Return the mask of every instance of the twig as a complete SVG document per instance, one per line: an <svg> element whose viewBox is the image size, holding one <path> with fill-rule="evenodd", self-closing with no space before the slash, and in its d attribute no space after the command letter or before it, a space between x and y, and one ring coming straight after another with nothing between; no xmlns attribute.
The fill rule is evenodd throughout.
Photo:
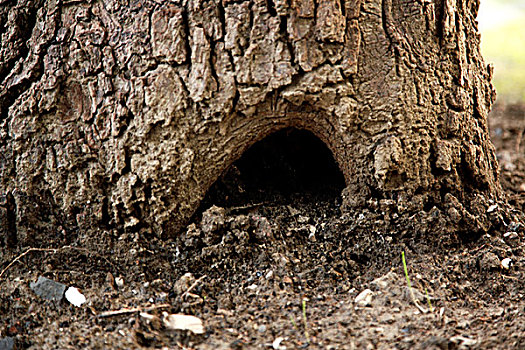
<svg viewBox="0 0 525 350"><path fill-rule="evenodd" d="M5 272L13 265L23 257L29 253L35 251L49 252L56 253L63 250L70 249L84 252L89 255L93 255L103 259L116 270L118 270L113 263L106 258L85 248L77 247L67 245L57 248L30 248L23 253L18 256L9 264L4 268L0 274L0 280Z"/></svg>
<svg viewBox="0 0 525 350"><path fill-rule="evenodd" d="M236 206L227 208L227 209L229 213L242 210L251 209L262 206L264 205L278 203L275 201L262 201L264 202L254 203L248 204L240 206Z"/></svg>
<svg viewBox="0 0 525 350"><path fill-rule="evenodd" d="M186 304L187 307L190 307L198 305L202 303L203 303L203 299L199 297L199 300L196 301L191 303Z"/></svg>
<svg viewBox="0 0 525 350"><path fill-rule="evenodd" d="M125 308L117 310L106 311L99 314L98 313L98 317L109 317L127 314L139 312L149 311L161 308L166 308L172 306L169 304L158 304L160 305L155 305L148 307L143 307Z"/></svg>
<svg viewBox="0 0 525 350"><path fill-rule="evenodd" d="M501 274L501 277L515 280L520 280L516 277L512 276L508 276Z"/></svg>
<svg viewBox="0 0 525 350"><path fill-rule="evenodd" d="M207 277L207 275L203 275L192 284L181 296L181 299L183 299L187 296L191 294L190 293L203 279Z"/></svg>
<svg viewBox="0 0 525 350"><path fill-rule="evenodd" d="M29 253L33 251L44 251L56 253L57 249L55 248L30 248L18 256L10 263L4 268L0 274L0 279L1 279L5 272L13 265L17 262L23 257Z"/></svg>

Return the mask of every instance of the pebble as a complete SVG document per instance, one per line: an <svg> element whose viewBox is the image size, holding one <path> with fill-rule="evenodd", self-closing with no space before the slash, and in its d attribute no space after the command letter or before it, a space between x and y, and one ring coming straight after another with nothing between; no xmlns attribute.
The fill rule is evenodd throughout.
<svg viewBox="0 0 525 350"><path fill-rule="evenodd" d="M285 350L286 348L286 346L281 345L281 344L284 339L283 337L278 337L273 341L272 346L272 348L275 350Z"/></svg>
<svg viewBox="0 0 525 350"><path fill-rule="evenodd" d="M310 221L310 217L301 215L297 218L297 222L301 224L304 224L309 222Z"/></svg>
<svg viewBox="0 0 525 350"><path fill-rule="evenodd" d="M316 228L315 226L310 224L309 227L309 234L308 239L312 241L316 241L315 232L316 234Z"/></svg>
<svg viewBox="0 0 525 350"><path fill-rule="evenodd" d="M203 334L205 331L203 324L203 321L199 318L191 315L175 314L168 314L167 312L163 312L163 316L162 320L165 327L172 330L187 330L195 334Z"/></svg>
<svg viewBox="0 0 525 350"><path fill-rule="evenodd" d="M261 333L265 333L267 329L267 326L265 325L260 325L258 328L258 332Z"/></svg>
<svg viewBox="0 0 525 350"><path fill-rule="evenodd" d="M504 237L507 241L512 241L520 239L518 233L513 231L508 231L510 232L507 232L503 235Z"/></svg>
<svg viewBox="0 0 525 350"><path fill-rule="evenodd" d="M86 302L86 298L77 288L73 287L69 287L65 294L66 299L72 304L76 306L76 307L80 307L82 304Z"/></svg>
<svg viewBox="0 0 525 350"><path fill-rule="evenodd" d="M450 337L450 341L456 345L457 347L461 349L470 348L477 344L477 340L458 335L451 338Z"/></svg>
<svg viewBox="0 0 525 350"><path fill-rule="evenodd" d="M116 286L120 288L124 286L124 281L122 277L117 277L116 276L115 281Z"/></svg>
<svg viewBox="0 0 525 350"><path fill-rule="evenodd" d="M512 260L510 258L506 258L501 261L501 265L503 268L508 270L511 266L512 264Z"/></svg>
<svg viewBox="0 0 525 350"><path fill-rule="evenodd" d="M61 301L64 295L66 289L66 285L54 281L45 277L39 276L37 282L30 283L30 288L40 297L48 300L57 301Z"/></svg>
<svg viewBox="0 0 525 350"><path fill-rule="evenodd" d="M14 348L14 339L11 337L0 338L0 350L13 350Z"/></svg>
<svg viewBox="0 0 525 350"><path fill-rule="evenodd" d="M174 293L177 295L181 295L188 290L190 286L194 283L195 279L193 275L193 274L188 272L181 276L179 280L174 284L173 289Z"/></svg>
<svg viewBox="0 0 525 350"><path fill-rule="evenodd" d="M498 205L496 204L494 204L488 207L490 208L487 209L487 213L490 213L495 211L498 207Z"/></svg>
<svg viewBox="0 0 525 350"><path fill-rule="evenodd" d="M360 293L355 299L355 303L359 306L366 307L366 306L370 306L374 294L370 289L366 289Z"/></svg>

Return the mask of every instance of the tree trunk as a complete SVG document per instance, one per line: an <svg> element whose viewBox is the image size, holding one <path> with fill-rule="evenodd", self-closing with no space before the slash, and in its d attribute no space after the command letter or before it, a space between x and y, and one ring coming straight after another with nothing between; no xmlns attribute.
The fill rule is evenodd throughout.
<svg viewBox="0 0 525 350"><path fill-rule="evenodd" d="M183 0L179 1L131 0L80 1L72 0L0 0L0 170L0 214L6 243L44 241L49 234L65 234L101 227L136 230L150 228L158 235L174 235L184 226L216 179L254 143L279 130L291 127L310 131L329 147L346 179L343 210L384 210L384 206L393 206L398 215L408 217L418 212L438 217L454 230L488 230L487 208L501 197L496 156L488 135L487 114L496 95L490 82L492 72L480 55L476 17L479 0L440 0L418 1L383 0L263 0Z"/></svg>

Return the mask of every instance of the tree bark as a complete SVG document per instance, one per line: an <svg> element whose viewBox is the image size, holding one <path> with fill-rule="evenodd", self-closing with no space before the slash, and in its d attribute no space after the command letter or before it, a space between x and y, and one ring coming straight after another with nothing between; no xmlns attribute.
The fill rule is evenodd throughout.
<svg viewBox="0 0 525 350"><path fill-rule="evenodd" d="M496 95L490 82L493 69L485 65L480 54L476 17L478 0L440 0L418 1L382 0L276 0L86 1L0 0L0 161L1 219L5 237L16 237L19 242L45 241L46 235L61 233L67 238L76 231L106 226L128 230L150 229L158 235L174 236L183 227L215 180L254 143L283 128L292 127L311 131L329 147L346 179L344 211L393 205L400 216L423 212L442 217L453 230L487 230L489 223L485 214L490 204L502 198L496 156L488 135L487 114Z"/></svg>

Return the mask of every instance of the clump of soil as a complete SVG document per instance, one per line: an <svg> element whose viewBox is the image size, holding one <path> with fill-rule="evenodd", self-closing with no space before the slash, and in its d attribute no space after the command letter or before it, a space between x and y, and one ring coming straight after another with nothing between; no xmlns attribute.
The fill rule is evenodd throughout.
<svg viewBox="0 0 525 350"><path fill-rule="evenodd" d="M523 227L521 220L525 163L521 141L523 131L515 121L524 119L520 108L496 114L492 121L492 135L502 167L503 184L515 208L494 204L490 209L495 223L493 232L483 235L446 233L433 209L408 218L399 215L394 202L385 201L375 203L376 210L340 214L341 199L334 188L321 191L304 191L306 182L297 177L284 188L293 190L259 191L266 185L264 166L276 162L255 156L263 168L251 175L264 174L259 185L244 177L242 159L205 199L201 212L177 239L161 240L146 230L121 234L113 231L80 232L70 245L64 246L59 238L51 237L46 246L35 249L2 250L0 258L0 341L22 348L195 348L200 349L283 348L377 348L382 349L525 348L522 326L525 322L524 279L525 263ZM79 308L65 300L49 301L38 297L30 287L41 276L79 289L88 300ZM171 330L161 321L166 314L178 313L197 316L203 321L205 332L197 335L187 330ZM405 252L412 289L408 288L401 258ZM432 221L441 234L421 231ZM283 166L281 174L290 170Z"/></svg>

